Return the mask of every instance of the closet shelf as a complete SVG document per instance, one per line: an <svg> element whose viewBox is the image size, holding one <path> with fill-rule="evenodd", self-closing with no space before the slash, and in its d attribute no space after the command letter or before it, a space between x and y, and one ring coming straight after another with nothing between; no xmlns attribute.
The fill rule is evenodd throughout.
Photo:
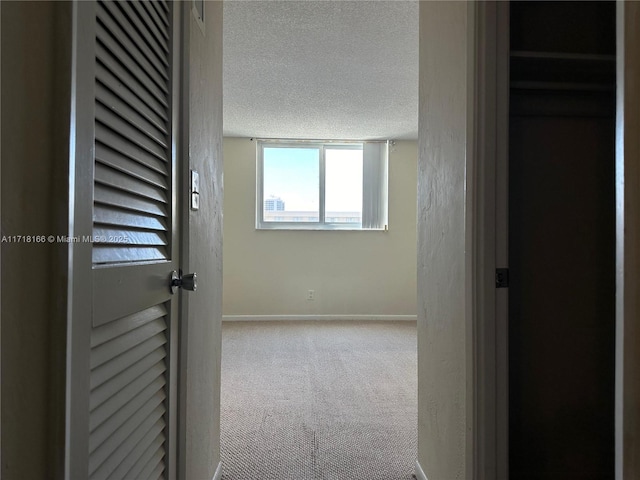
<svg viewBox="0 0 640 480"><path fill-rule="evenodd" d="M530 51L517 50L511 51L510 55L512 58L535 59L543 59L563 61L574 61L597 62L602 62L615 63L616 58L615 55L593 54L570 53L566 52L552 52Z"/></svg>
<svg viewBox="0 0 640 480"><path fill-rule="evenodd" d="M521 89L540 89L549 90L606 92L615 89L615 55L586 54L555 52L517 51L510 52L510 73L511 87Z"/></svg>
<svg viewBox="0 0 640 480"><path fill-rule="evenodd" d="M511 89L526 90L543 90L566 91L597 92L611 92L615 90L615 85L611 84L588 83L572 82L556 82L534 81L512 81L510 85Z"/></svg>

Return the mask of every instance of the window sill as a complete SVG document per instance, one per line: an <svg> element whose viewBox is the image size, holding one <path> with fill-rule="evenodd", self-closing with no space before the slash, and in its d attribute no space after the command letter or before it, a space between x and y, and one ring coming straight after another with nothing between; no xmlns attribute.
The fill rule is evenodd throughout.
<svg viewBox="0 0 640 480"><path fill-rule="evenodd" d="M363 228L359 226L349 225L323 225L311 224L307 225L301 224L290 224L280 224L274 225L270 224L264 225L257 225L255 230L262 231L349 231L372 232L388 232L388 227L380 228Z"/></svg>

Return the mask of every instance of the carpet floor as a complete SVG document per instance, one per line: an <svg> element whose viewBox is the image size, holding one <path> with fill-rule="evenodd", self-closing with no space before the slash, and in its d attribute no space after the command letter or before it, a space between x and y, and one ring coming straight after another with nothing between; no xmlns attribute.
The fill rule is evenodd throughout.
<svg viewBox="0 0 640 480"><path fill-rule="evenodd" d="M223 324L221 414L221 455L224 480L412 480L417 454L417 374L416 325L411 322L231 322Z"/></svg>

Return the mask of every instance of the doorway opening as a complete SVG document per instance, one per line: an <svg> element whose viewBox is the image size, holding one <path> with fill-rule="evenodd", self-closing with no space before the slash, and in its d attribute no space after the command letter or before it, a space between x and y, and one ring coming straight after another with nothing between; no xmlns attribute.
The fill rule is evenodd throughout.
<svg viewBox="0 0 640 480"><path fill-rule="evenodd" d="M416 247L418 56L418 2L226 2L225 8L224 269L221 448L224 473L231 478L411 478L417 453L416 288ZM366 169L362 168L362 213L345 218L330 214L330 165L336 158L321 154L339 145L362 144L364 163L368 143L390 141L388 172L388 224L364 226L368 211L365 198ZM266 191L274 182L257 155L257 148L273 145L275 139L283 139L282 148L307 140L308 162L325 182L319 184L319 204L309 206L278 191ZM312 222L326 228L300 228ZM358 210L344 205L345 213Z"/></svg>

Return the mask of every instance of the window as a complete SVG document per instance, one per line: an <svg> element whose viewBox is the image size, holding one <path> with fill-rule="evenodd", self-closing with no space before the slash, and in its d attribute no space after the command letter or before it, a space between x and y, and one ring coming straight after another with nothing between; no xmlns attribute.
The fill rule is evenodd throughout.
<svg viewBox="0 0 640 480"><path fill-rule="evenodd" d="M260 229L309 229L387 230L387 169L388 149L387 142L325 142L260 140L258 144L256 227Z"/></svg>

